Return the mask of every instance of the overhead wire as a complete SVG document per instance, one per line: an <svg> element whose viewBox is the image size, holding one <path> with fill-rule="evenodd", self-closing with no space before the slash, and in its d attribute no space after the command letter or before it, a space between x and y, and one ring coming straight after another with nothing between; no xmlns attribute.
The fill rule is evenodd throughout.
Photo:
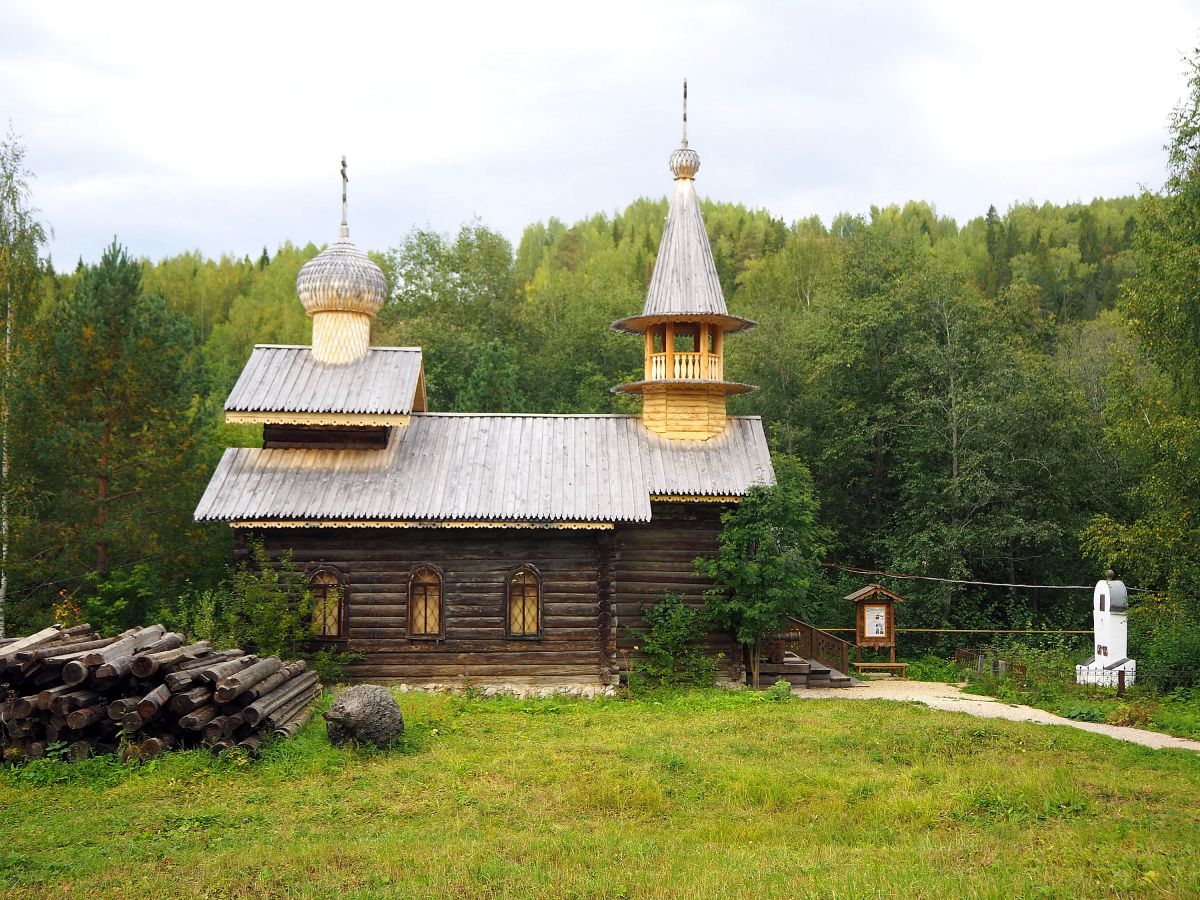
<svg viewBox="0 0 1200 900"><path fill-rule="evenodd" d="M918 580L952 584L1020 589L1055 590L1094 590L1094 585L1060 585L1009 583L977 580L957 579L935 576L891 572L884 570L873 569L829 562L824 562L824 566L856 574L905 580ZM1129 592L1149 592L1145 589L1126 587Z"/></svg>

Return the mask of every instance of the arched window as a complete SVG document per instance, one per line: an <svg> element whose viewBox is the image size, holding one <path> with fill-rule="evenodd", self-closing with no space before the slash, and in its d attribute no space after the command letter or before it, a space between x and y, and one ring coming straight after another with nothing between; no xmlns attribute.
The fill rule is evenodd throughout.
<svg viewBox="0 0 1200 900"><path fill-rule="evenodd" d="M538 637L541 633L541 576L533 566L522 566L511 574L508 581L507 598L507 630L509 635L515 637Z"/></svg>
<svg viewBox="0 0 1200 900"><path fill-rule="evenodd" d="M425 565L414 568L410 576L408 606L408 633L410 638L440 638L443 633L442 597L442 577L440 571L434 567Z"/></svg>
<svg viewBox="0 0 1200 900"><path fill-rule="evenodd" d="M336 639L344 637L344 609L345 591L343 580L338 572L330 568L322 567L313 572L309 579L309 589L313 599L312 618L312 632L317 639Z"/></svg>

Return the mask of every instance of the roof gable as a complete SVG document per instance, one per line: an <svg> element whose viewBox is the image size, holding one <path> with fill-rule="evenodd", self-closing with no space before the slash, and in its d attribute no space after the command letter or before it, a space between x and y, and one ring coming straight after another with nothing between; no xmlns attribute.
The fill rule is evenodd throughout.
<svg viewBox="0 0 1200 900"><path fill-rule="evenodd" d="M905 598L878 584L870 584L859 589L844 597L844 599L854 602L858 602L876 597L882 595L896 601L903 601Z"/></svg>

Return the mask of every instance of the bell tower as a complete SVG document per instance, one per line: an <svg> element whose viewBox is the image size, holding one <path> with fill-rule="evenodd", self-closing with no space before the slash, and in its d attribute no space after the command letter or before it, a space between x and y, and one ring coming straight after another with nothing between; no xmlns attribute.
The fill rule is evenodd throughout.
<svg viewBox="0 0 1200 900"><path fill-rule="evenodd" d="M643 313L614 323L615 330L644 336L644 379L614 387L612 391L643 395L643 422L648 429L672 440L706 440L722 433L727 425L726 396L753 390L752 386L724 380L724 351L726 335L753 327L755 322L729 314L718 279L695 188L695 178L700 166L699 154L687 146L687 85L684 81L683 134L680 147L671 154L668 164L674 178L674 190Z"/></svg>

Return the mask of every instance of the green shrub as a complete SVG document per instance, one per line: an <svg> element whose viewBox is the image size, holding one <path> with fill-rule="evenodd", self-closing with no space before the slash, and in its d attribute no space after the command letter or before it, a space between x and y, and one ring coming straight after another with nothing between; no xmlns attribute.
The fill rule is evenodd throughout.
<svg viewBox="0 0 1200 900"><path fill-rule="evenodd" d="M777 702L785 700L792 696L792 686L790 682L785 679L779 679L769 688L764 691L765 696L769 699Z"/></svg>
<svg viewBox="0 0 1200 900"><path fill-rule="evenodd" d="M1142 641L1144 656L1138 661L1139 675L1144 671L1162 687L1193 686L1200 684L1200 622L1182 614L1170 621L1158 622L1152 633Z"/></svg>
<svg viewBox="0 0 1200 900"><path fill-rule="evenodd" d="M365 654L356 652L342 652L332 648L326 647L317 651L311 658L311 665L322 683L326 685L342 683L347 680L349 667L353 664L366 659ZM468 692L472 688L468 684Z"/></svg>
<svg viewBox="0 0 1200 900"><path fill-rule="evenodd" d="M209 640L218 645L239 647L262 655L299 656L305 643L311 639L311 615L313 599L305 578L295 565L289 552L277 561L270 557L261 542L250 542L251 558L239 566L232 577L215 590L183 594L164 610L164 618L171 627L184 631L190 638Z"/></svg>
<svg viewBox="0 0 1200 900"><path fill-rule="evenodd" d="M1111 725L1131 727L1145 727L1154 721L1157 713L1158 703L1151 697L1143 697L1136 700L1122 703L1107 715L1105 721Z"/></svg>
<svg viewBox="0 0 1200 900"><path fill-rule="evenodd" d="M1107 715L1103 708L1095 704L1075 704L1065 709L1063 713L1065 717L1078 721L1093 722L1106 722Z"/></svg>
<svg viewBox="0 0 1200 900"><path fill-rule="evenodd" d="M698 611L686 603L679 594L665 594L656 604L642 606L641 611L649 630L640 638L640 647L645 659L638 672L647 680L666 686L712 686L717 673L717 660L703 654L698 645L705 635Z"/></svg>
<svg viewBox="0 0 1200 900"><path fill-rule="evenodd" d="M313 651L312 615L314 600L306 577L295 565L289 552L278 560L272 559L261 542L250 542L251 558L240 565L232 577L217 589L183 592L162 610L164 623L196 640L209 640L216 646L239 647L262 656L275 655L285 658L309 658L321 679L328 683L344 680L347 666L362 655L342 653L329 647Z"/></svg>
<svg viewBox="0 0 1200 900"><path fill-rule="evenodd" d="M907 676L910 680L938 682L956 684L964 680L965 676L963 672L953 661L935 656L928 655L908 663Z"/></svg>

